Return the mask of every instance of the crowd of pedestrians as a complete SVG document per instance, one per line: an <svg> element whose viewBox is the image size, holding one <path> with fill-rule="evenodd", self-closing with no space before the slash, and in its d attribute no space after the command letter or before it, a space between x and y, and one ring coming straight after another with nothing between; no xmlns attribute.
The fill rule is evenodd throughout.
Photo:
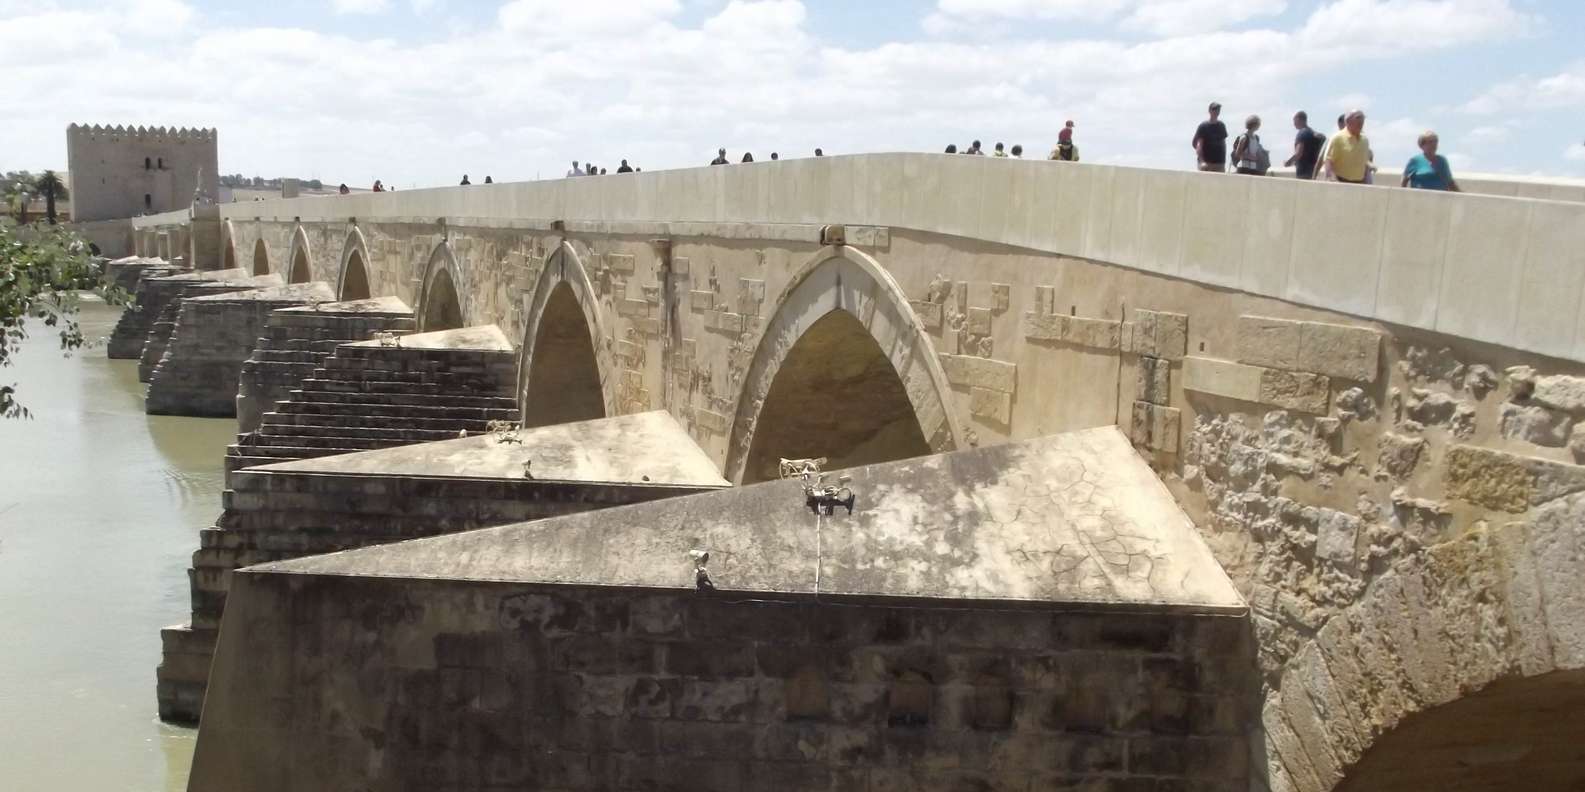
<svg viewBox="0 0 1585 792"><path fill-rule="evenodd" d="M1362 110L1355 109L1337 117L1337 132L1329 137L1311 128L1306 112L1298 111L1292 119L1296 132L1292 152L1283 164L1294 168L1296 178L1358 184L1375 183L1377 169L1369 139L1363 132L1366 116ZM1208 108L1208 118L1199 124L1190 143L1196 153L1196 166L1199 171L1225 173L1230 161L1236 173L1246 175L1270 175L1271 154L1258 135L1262 122L1257 114L1246 117L1244 132L1234 139L1230 158L1226 143L1229 132L1220 118L1221 104L1212 101ZM1426 131L1417 139L1421 153L1409 159L1402 173L1401 186L1420 189L1460 191L1447 159L1438 153L1439 139L1434 131Z"/></svg>
<svg viewBox="0 0 1585 792"><path fill-rule="evenodd" d="M1358 184L1375 183L1377 170L1369 139L1364 135L1365 113L1357 108L1337 117L1337 132L1330 136L1312 129L1306 111L1296 112L1291 121L1296 132L1291 152L1282 164L1293 169L1296 178ZM1222 105L1212 101L1207 108L1207 118L1198 125L1190 142L1196 157L1196 168L1202 172L1226 173L1230 166L1235 174L1261 176L1272 174L1272 153L1259 136L1262 124L1258 114L1246 117L1243 132L1234 137L1229 150L1229 130L1221 119ZM1400 184L1408 188L1460 191L1446 157L1438 153L1439 139L1435 131L1426 131L1416 141L1421 152L1410 159L1404 168ZM1069 119L1058 134L1056 143L1047 156L1050 161L1080 162L1079 149L1075 141L1075 122ZM605 176L607 169L588 162L573 161L566 177ZM1024 159L1024 146L995 142L990 157ZM945 147L945 153L986 157L981 140L974 140L961 150L956 142ZM710 166L731 164L726 147L720 147ZM615 172L619 174L642 172L623 158ZM739 163L755 163L752 152L743 152ZM374 193L389 190L377 179L373 186ZM813 157L824 157L822 148L814 148ZM459 184L464 186L472 184L466 173ZM778 151L769 154L769 161L779 161ZM340 193L347 194L347 187L342 184ZM483 183L494 183L488 175Z"/></svg>

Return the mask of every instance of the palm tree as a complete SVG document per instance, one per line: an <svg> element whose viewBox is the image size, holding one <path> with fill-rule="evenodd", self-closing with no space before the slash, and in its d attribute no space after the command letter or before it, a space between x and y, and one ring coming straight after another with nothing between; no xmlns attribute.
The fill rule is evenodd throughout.
<svg viewBox="0 0 1585 792"><path fill-rule="evenodd" d="M55 225L57 221L56 199L69 199L69 192L66 186L57 173L52 170L44 170L34 181L34 190L43 194L46 201L46 214L49 224Z"/></svg>

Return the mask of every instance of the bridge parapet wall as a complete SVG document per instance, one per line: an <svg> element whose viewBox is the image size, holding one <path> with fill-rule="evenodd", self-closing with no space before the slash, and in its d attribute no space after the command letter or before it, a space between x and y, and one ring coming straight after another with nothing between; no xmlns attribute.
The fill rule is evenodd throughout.
<svg viewBox="0 0 1585 792"><path fill-rule="evenodd" d="M293 218L311 221L404 217L671 223L840 223L913 229L1091 259L1336 311L1577 360L1585 359L1585 330L1580 310L1585 281L1585 205L1569 202L1389 189L1132 168L926 154L876 154L525 183L485 185L325 198L281 199L220 208L223 216Z"/></svg>

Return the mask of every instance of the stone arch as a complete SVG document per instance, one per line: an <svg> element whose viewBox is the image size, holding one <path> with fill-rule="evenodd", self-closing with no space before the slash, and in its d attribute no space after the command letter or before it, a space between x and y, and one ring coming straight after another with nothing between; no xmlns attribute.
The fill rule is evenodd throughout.
<svg viewBox="0 0 1585 792"><path fill-rule="evenodd" d="M336 292L338 300L345 301L367 299L373 296L371 291L367 268L368 255L366 241L358 228L354 227L348 233L341 259L340 273Z"/></svg>
<svg viewBox="0 0 1585 792"><path fill-rule="evenodd" d="M948 384L934 347L899 285L871 256L841 245L823 248L789 282L778 297L770 320L755 352L737 401L725 471L729 479L742 483L764 479L767 472L758 463L810 449L819 443L857 442L842 453L816 452L808 455L840 457L849 465L957 449L964 436L951 408ZM829 373L837 369L821 356L846 349L845 367L856 374L845 382L852 396L876 409L854 409L833 394L812 412L790 403L832 384ZM772 437L757 431L762 417L794 442L781 449L770 448ZM820 421L820 427L787 426L801 416Z"/></svg>
<svg viewBox="0 0 1585 792"><path fill-rule="evenodd" d="M1399 561L1375 580L1359 600L1332 616L1312 639L1301 645L1262 708L1268 782L1272 792L1309 792L1454 788L1465 790L1508 790L1516 778L1533 778L1536 763L1546 763L1547 784L1525 784L1527 790L1575 790L1585 781L1585 756L1576 747L1585 743L1585 576L1580 576L1578 560L1585 551L1585 494L1575 494L1541 506L1532 522L1482 527ZM1562 706L1563 716L1548 718L1533 711L1540 701Z"/></svg>
<svg viewBox="0 0 1585 792"><path fill-rule="evenodd" d="M287 283L304 283L312 280L312 261L311 252L308 240L302 227L298 226L294 232L288 258L289 266Z"/></svg>
<svg viewBox="0 0 1585 792"><path fill-rule="evenodd" d="M464 326L465 313L462 298L462 283L455 256L448 241L442 241L431 254L426 270L420 295L417 328L419 332L426 332L460 328Z"/></svg>
<svg viewBox="0 0 1585 792"><path fill-rule="evenodd" d="M269 256L267 246L261 235L256 241L254 247L252 261L252 273L256 276L269 274L270 270Z"/></svg>
<svg viewBox="0 0 1585 792"><path fill-rule="evenodd" d="M576 251L564 240L547 259L525 308L524 336L520 349L518 377L519 408L525 425L530 426L614 415L618 412L610 386L612 366L597 293ZM575 367L565 383L578 387L576 402L548 410L545 400L537 397L554 389L562 377L546 381L546 372L559 360ZM541 349L541 341L549 341L554 345ZM578 338L580 330L587 336Z"/></svg>
<svg viewBox="0 0 1585 792"><path fill-rule="evenodd" d="M222 259L220 269L227 270L238 268L235 240L235 231L231 220L226 220L222 225L222 234L223 238L222 249Z"/></svg>

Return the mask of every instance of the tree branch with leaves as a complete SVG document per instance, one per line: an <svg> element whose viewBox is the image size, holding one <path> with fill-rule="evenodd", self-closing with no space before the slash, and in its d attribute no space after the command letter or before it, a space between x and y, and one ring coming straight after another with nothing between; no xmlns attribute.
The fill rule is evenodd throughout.
<svg viewBox="0 0 1585 792"><path fill-rule="evenodd" d="M128 302L126 291L103 283L100 264L90 253L89 244L79 236L58 226L37 225L21 227L0 220L0 368L8 367L28 336L31 322L59 332L61 350L67 353L82 347L86 341L77 320L81 291L93 291L111 305ZM16 399L17 385L0 383L0 418L26 418L32 413Z"/></svg>

